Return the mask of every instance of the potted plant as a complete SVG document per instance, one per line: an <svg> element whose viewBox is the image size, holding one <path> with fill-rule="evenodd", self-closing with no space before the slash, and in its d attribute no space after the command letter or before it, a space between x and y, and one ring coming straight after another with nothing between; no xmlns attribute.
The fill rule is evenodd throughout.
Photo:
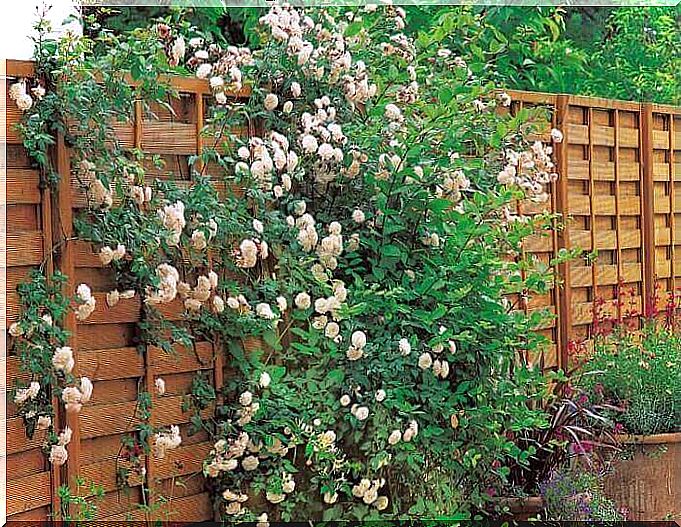
<svg viewBox="0 0 681 527"><path fill-rule="evenodd" d="M638 330L638 319L630 319L628 323L617 321L609 326L601 325L586 360L580 366L580 384L598 400L622 408L612 417L618 420L619 431L618 438L624 447L613 463L614 470L605 480L606 491L621 505L629 508L631 520L660 520L681 514L681 335L674 319L675 309L668 309L666 317L648 317L643 320L642 328Z"/></svg>
<svg viewBox="0 0 681 527"><path fill-rule="evenodd" d="M605 464L603 453L616 451L618 447L614 432L614 422L606 415L616 410L608 404L596 402L583 391L572 387L564 377L556 377L556 390L545 399L548 421L544 428L515 435L514 440L522 448L532 454L522 463L511 467L511 477L515 496L504 498L503 503L510 519L523 521L532 518L542 517L552 520L577 520L582 518L554 515L546 500L546 486L564 467L580 464L582 472L594 475L604 470ZM586 481L579 483L584 486Z"/></svg>
<svg viewBox="0 0 681 527"><path fill-rule="evenodd" d="M563 521L623 521L627 518L625 512L618 509L614 501L606 496L602 481L597 473L589 470L580 463L564 465L550 475L540 486L541 493L547 519Z"/></svg>

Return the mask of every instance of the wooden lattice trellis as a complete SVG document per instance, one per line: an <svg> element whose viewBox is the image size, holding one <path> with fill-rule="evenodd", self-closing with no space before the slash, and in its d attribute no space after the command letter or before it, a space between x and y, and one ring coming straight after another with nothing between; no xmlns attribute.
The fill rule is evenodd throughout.
<svg viewBox="0 0 681 527"><path fill-rule="evenodd" d="M97 310L85 323L77 323L74 316L66 320L76 354L79 374L91 377L96 397L77 415L68 416L68 424L74 431L67 465L60 470L52 469L40 450L41 434L29 441L11 400L7 404L7 510L11 520L46 520L58 504L56 488L77 474L104 486L106 494L99 506L99 518L108 520L143 519L141 490L138 485L124 491L117 489L116 464L122 436L131 430L138 391L153 393L154 379L161 374L166 381L167 395L153 400L152 423L160 426L187 422L190 416L182 412L182 402L196 370L207 370L215 387L220 387L225 373L220 353L215 360L209 343L198 344L197 353L179 353L179 361L151 348L145 359L134 348L135 326L142 310L138 299L125 300L109 309L103 296L115 286L112 274L102 266L92 248L82 242L63 242L73 234L73 212L86 206L85 198L71 174L69 150L59 138L55 154L61 180L57 190L39 186L40 176L33 167L14 128L21 115L5 94L2 101L6 114L6 201L7 223L6 241L7 325L17 318L18 308L17 284L26 279L31 269L44 263L48 274L56 267L67 275L70 294L80 282L89 284L97 297ZM637 303L642 309L654 293L656 282L663 293L676 290L681 264L676 222L681 211L681 195L674 187L681 170L681 108L573 96L510 92L516 105L545 105L552 111L552 125L562 129L566 139L555 147L560 179L551 190L550 211L566 215L567 229L529 239L524 249L547 263L562 248L579 247L600 252L597 261L573 261L557 270L563 282L547 295L529 299L523 309L548 309L557 317L544 331L554 345L541 360L544 367L566 367L569 341L587 336L595 298L613 298L619 282L634 290ZM204 101L211 94L207 82L191 79L172 79L181 96L173 101L174 115L158 107L154 120L142 114L142 106L136 106L134 123L118 125L116 132L123 145L161 156L167 163L162 171L149 167L148 177L165 177L191 184L187 158L203 151ZM162 461L145 460L150 483L162 494L172 498L173 519L185 521L213 519L212 507L200 473L202 461L211 446L204 434L189 436L183 431L183 445ZM31 76L32 63L8 61L6 74L9 78ZM17 358L6 358L6 389L12 388L19 374ZM175 304L166 309L167 316L180 317L182 306ZM526 214L540 211L524 204Z"/></svg>

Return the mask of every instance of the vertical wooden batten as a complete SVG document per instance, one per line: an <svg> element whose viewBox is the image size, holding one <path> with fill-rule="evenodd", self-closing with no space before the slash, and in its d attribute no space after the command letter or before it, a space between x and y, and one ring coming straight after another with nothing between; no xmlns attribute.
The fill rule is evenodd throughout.
<svg viewBox="0 0 681 527"><path fill-rule="evenodd" d="M71 183L71 171L70 152L67 146L63 134L58 134L56 141L56 164L59 178L53 211L53 231L55 246L55 251L58 256L56 267L67 277L63 289L63 294L67 297L72 297L76 289L75 278L75 254L73 240L73 197ZM74 482L74 478L80 474L80 422L78 412L64 414L64 424L72 430L72 439L67 447L68 453L68 459L66 465L66 478L64 482L71 486ZM68 344L73 350L75 362L75 376L79 370L78 357L77 321L74 309L68 309L64 318L64 329L70 333Z"/></svg>
<svg viewBox="0 0 681 527"><path fill-rule="evenodd" d="M568 116L570 101L570 97L566 95L559 95L556 102L555 119L556 126L563 134L563 141L556 144L555 153L559 177L556 186L556 213L560 215L563 225L557 234L558 249L570 249L570 235L568 226L569 212L568 160L569 148ZM562 279L563 284L557 299L559 316L558 323L558 367L567 372L569 365L568 349L572 334L571 284L570 269L570 263L562 263L557 270Z"/></svg>
<svg viewBox="0 0 681 527"><path fill-rule="evenodd" d="M620 122L619 109L613 109L613 116L614 140L613 153L615 202L616 242L617 278L617 310L616 315L618 320L622 318L622 313L620 297L620 285L623 281L623 271L622 252L621 245L622 241L621 230L621 203L620 180L619 150L620 136L619 126Z"/></svg>
<svg viewBox="0 0 681 527"><path fill-rule="evenodd" d="M595 175L594 164L594 117L593 108L589 107L587 112L588 140L588 171L589 177L588 181L589 187L589 227L592 253L597 251L598 239L596 235L596 207L595 186L594 179ZM597 260L591 260L592 286L592 303L595 307L598 300L598 269Z"/></svg>
<svg viewBox="0 0 681 527"><path fill-rule="evenodd" d="M202 173L204 168L204 163L202 158L203 150L203 139L202 134L204 126L204 105L203 94L199 92L194 92L195 101L196 135L196 152L197 158L195 170L199 173Z"/></svg>
<svg viewBox="0 0 681 527"><path fill-rule="evenodd" d="M653 144L653 120L652 105L648 103L643 103L640 110L640 150L641 180L643 246L643 274L644 290L643 307L644 313L649 314L654 310L655 296L656 257L655 250L655 226Z"/></svg>
<svg viewBox="0 0 681 527"><path fill-rule="evenodd" d="M669 174L670 196L670 279L671 299L676 304L676 274L677 270L676 261L676 203L675 178L675 120L673 114L669 114L668 134L669 148L668 158L670 167Z"/></svg>

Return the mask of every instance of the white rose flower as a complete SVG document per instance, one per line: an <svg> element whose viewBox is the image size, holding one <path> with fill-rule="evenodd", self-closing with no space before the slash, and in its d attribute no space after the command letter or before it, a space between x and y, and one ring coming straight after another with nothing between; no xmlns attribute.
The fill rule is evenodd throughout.
<svg viewBox="0 0 681 527"><path fill-rule="evenodd" d="M171 54L173 61L175 65L180 64L185 55L186 51L186 47L184 38L180 35L174 42L171 48Z"/></svg>
<svg viewBox="0 0 681 527"><path fill-rule="evenodd" d="M72 431L68 426L64 428L64 430L59 434L58 439L58 444L62 446L66 446L67 445L71 442L72 436Z"/></svg>
<svg viewBox="0 0 681 527"><path fill-rule="evenodd" d="M301 85L297 82L293 82L290 87L291 93L294 98L300 97L302 90Z"/></svg>
<svg viewBox="0 0 681 527"><path fill-rule="evenodd" d="M260 303L256 305L256 314L260 317L269 320L273 320L277 317L272 310L270 305L266 303Z"/></svg>
<svg viewBox="0 0 681 527"><path fill-rule="evenodd" d="M11 336L16 337L23 335L23 330L19 324L19 323L15 322L10 325L9 330L8 330Z"/></svg>
<svg viewBox="0 0 681 527"><path fill-rule="evenodd" d="M253 396L251 392L249 391L245 391L240 395L239 400L239 401L242 406L250 406L253 400Z"/></svg>
<svg viewBox="0 0 681 527"><path fill-rule="evenodd" d="M271 382L271 376L265 371L263 371L260 376L259 379L259 386L264 389L265 388L269 387L269 386Z"/></svg>
<svg viewBox="0 0 681 527"><path fill-rule="evenodd" d="M82 406L81 402L82 400L82 394L80 390L76 387L67 387L62 390L62 399L66 406L66 411L70 413L77 413L81 410Z"/></svg>
<svg viewBox="0 0 681 527"><path fill-rule="evenodd" d="M118 290L114 290L107 293L106 298L107 305L110 307L115 307L113 306L117 305L121 298L120 294Z"/></svg>
<svg viewBox="0 0 681 527"><path fill-rule="evenodd" d="M43 415L39 416L37 421L36 428L39 430L44 430L48 429L51 425L52 424L52 420L50 416L46 416Z"/></svg>
<svg viewBox="0 0 681 527"><path fill-rule="evenodd" d="M100 249L99 256L100 261L103 265L107 265L113 260L114 252L112 248L108 246L105 246Z"/></svg>
<svg viewBox="0 0 681 527"><path fill-rule="evenodd" d="M273 111L278 106L279 102L277 95L272 93L270 93L265 97L264 102L264 106L267 111Z"/></svg>
<svg viewBox="0 0 681 527"><path fill-rule="evenodd" d="M283 112L286 114L288 114L292 112L293 108L293 102L291 101L286 101L283 106Z"/></svg>
<svg viewBox="0 0 681 527"><path fill-rule="evenodd" d="M309 154L317 153L319 146L317 140L314 136L307 134L303 136L301 143L303 148L303 151Z"/></svg>
<svg viewBox="0 0 681 527"><path fill-rule="evenodd" d="M358 420L363 421L367 419L369 415L369 410L366 406L362 406L357 408L354 415Z"/></svg>
<svg viewBox="0 0 681 527"><path fill-rule="evenodd" d="M237 309L241 306L237 298L229 296L227 300L227 304L230 309Z"/></svg>
<svg viewBox="0 0 681 527"><path fill-rule="evenodd" d="M353 332L351 339L352 345L360 349L364 348L367 342L366 334L362 331L358 330L358 331Z"/></svg>
<svg viewBox="0 0 681 527"><path fill-rule="evenodd" d="M402 119L402 114L400 108L394 104L391 103L385 106L385 114L386 118L392 121L398 121Z"/></svg>
<svg viewBox="0 0 681 527"><path fill-rule="evenodd" d="M278 494L270 492L266 492L266 498L270 503L275 504L281 503L281 502L285 500L286 496L285 494Z"/></svg>
<svg viewBox="0 0 681 527"><path fill-rule="evenodd" d="M241 146L238 150L237 153L240 158L245 160L249 160L251 155L250 152L249 148L245 146Z"/></svg>
<svg viewBox="0 0 681 527"><path fill-rule="evenodd" d="M351 361L355 361L361 359L364 355L364 351L362 348L358 348L354 346L350 346L346 352L346 357Z"/></svg>
<svg viewBox="0 0 681 527"><path fill-rule="evenodd" d="M259 220L257 219L253 219L252 224L253 228L257 233L262 234L264 231L264 227L263 223Z"/></svg>
<svg viewBox="0 0 681 527"><path fill-rule="evenodd" d="M266 513L262 513L257 519L256 527L270 527L270 524L268 520L268 514Z"/></svg>
<svg viewBox="0 0 681 527"><path fill-rule="evenodd" d="M402 437L402 432L399 430L393 430L389 436L388 439L388 443L391 445L395 445L400 442L400 441Z"/></svg>
<svg viewBox="0 0 681 527"><path fill-rule="evenodd" d="M352 218L354 222L360 224L364 222L366 218L365 219L365 215L363 211L359 209L355 209L352 214Z"/></svg>
<svg viewBox="0 0 681 527"><path fill-rule="evenodd" d="M221 296L215 295L212 300L213 307L215 312L219 314L220 313L224 312L225 306L225 301L220 297Z"/></svg>
<svg viewBox="0 0 681 527"><path fill-rule="evenodd" d="M337 501L338 497L338 493L336 492L333 493L327 492L323 494L323 499L326 504L333 504Z"/></svg>
<svg viewBox="0 0 681 527"><path fill-rule="evenodd" d="M340 401L341 406L346 407L351 403L351 399L349 395L345 394L341 396Z"/></svg>
<svg viewBox="0 0 681 527"><path fill-rule="evenodd" d="M72 349L68 346L56 348L52 358L52 362L53 366L56 370L65 372L66 373L71 373L75 364L73 353Z"/></svg>
<svg viewBox="0 0 681 527"><path fill-rule="evenodd" d="M381 389L380 389L376 391L375 396L375 400L378 402L383 402L386 398L387 394L385 390Z"/></svg>
<svg viewBox="0 0 681 527"><path fill-rule="evenodd" d="M159 396L163 396L166 392L166 384L163 378L159 377L155 379L155 387L156 391Z"/></svg>
<svg viewBox="0 0 681 527"><path fill-rule="evenodd" d="M378 490L373 486L367 490L363 496L362 499L365 504L369 505L375 502L378 497L377 492L378 494Z"/></svg>
<svg viewBox="0 0 681 527"><path fill-rule="evenodd" d="M81 377L80 382L80 390L82 394L81 401L83 403L89 402L92 396L93 390L93 384L88 377Z"/></svg>
<svg viewBox="0 0 681 527"><path fill-rule="evenodd" d="M61 466L67 461L68 457L68 453L65 446L60 445L56 444L51 447L49 458L49 461L56 466Z"/></svg>
<svg viewBox="0 0 681 527"><path fill-rule="evenodd" d="M558 129L554 128L551 131L551 137L553 141L557 143L561 143L562 142L564 137L562 132Z"/></svg>
<svg viewBox="0 0 681 527"><path fill-rule="evenodd" d="M411 345L408 339L404 338L403 338L399 340L398 346L399 350L402 355L406 356L410 354L412 350Z"/></svg>
<svg viewBox="0 0 681 527"><path fill-rule="evenodd" d="M208 63L203 63L197 68L196 73L197 78L201 79L205 79L209 77L212 71L212 65Z"/></svg>
<svg viewBox="0 0 681 527"><path fill-rule="evenodd" d="M192 232L191 241L192 247L198 251L204 250L207 246L207 240L206 236L204 232L199 230L196 230Z"/></svg>
<svg viewBox="0 0 681 527"><path fill-rule="evenodd" d="M379 496L374 503L375 508L380 511L384 510L388 507L389 501L387 497L385 496Z"/></svg>
<svg viewBox="0 0 681 527"><path fill-rule="evenodd" d="M342 228L341 224L336 221L334 221L329 224L328 229L330 233L331 234L337 236L341 234Z"/></svg>
<svg viewBox="0 0 681 527"><path fill-rule="evenodd" d="M251 471L255 470L258 466L259 465L259 461L257 457L252 455L245 457L242 461L242 467L247 471Z"/></svg>
<svg viewBox="0 0 681 527"><path fill-rule="evenodd" d="M328 312L329 310L328 303L326 298L319 298L314 303L315 307L315 311L320 314L324 314Z"/></svg>
<svg viewBox="0 0 681 527"><path fill-rule="evenodd" d="M91 290L86 284L80 284L77 288L76 293L78 297L82 302L86 302L92 297Z"/></svg>
<svg viewBox="0 0 681 527"><path fill-rule="evenodd" d="M418 361L418 365L421 369L425 370L431 367L433 363L433 361L432 357L429 353L425 352L419 357Z"/></svg>
<svg viewBox="0 0 681 527"><path fill-rule="evenodd" d="M333 339L337 336L339 335L340 329L339 325L335 322L329 322L326 327L325 330L325 336L328 338Z"/></svg>
<svg viewBox="0 0 681 527"><path fill-rule="evenodd" d="M285 493L290 493L294 491L295 489L295 481L291 478L283 482L282 487L282 491Z"/></svg>
<svg viewBox="0 0 681 527"><path fill-rule="evenodd" d="M26 93L20 95L20 96L14 100L18 108L23 112L27 111L31 108L33 104L33 100L31 96Z"/></svg>
<svg viewBox="0 0 681 527"><path fill-rule="evenodd" d="M211 88L215 90L215 89L220 88L224 86L224 78L220 76L213 76L212 78L211 76L209 83Z"/></svg>

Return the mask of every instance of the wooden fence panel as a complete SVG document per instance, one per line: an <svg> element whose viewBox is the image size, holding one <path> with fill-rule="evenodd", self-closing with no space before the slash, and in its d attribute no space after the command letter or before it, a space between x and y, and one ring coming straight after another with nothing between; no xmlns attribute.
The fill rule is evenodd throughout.
<svg viewBox="0 0 681 527"><path fill-rule="evenodd" d="M675 188L681 162L679 157L681 110L675 107L575 96L512 92L514 100L542 104L554 110L556 126L564 132L564 142L555 146L559 175L555 211L563 215L566 228L558 234L559 247L582 248L586 256L556 270L563 283L555 301L559 317L556 341L557 365L569 368L568 349L570 341L590 338L595 309L603 316L624 317L629 312L650 313L656 295L659 309L664 309L671 292L677 290L681 268L676 247L680 243L676 221L681 211L681 201ZM618 295L626 298L618 302Z"/></svg>
<svg viewBox="0 0 681 527"><path fill-rule="evenodd" d="M71 296L80 282L90 285L98 303L94 314L81 324L71 317L65 322L72 335L78 374L90 377L94 383L93 400L67 422L74 430L69 462L62 470L53 470L40 450L42 436L29 441L12 404L8 404L8 510L11 520L45 519L58 507L57 486L79 474L105 487L105 497L99 505L99 518L110 520L145 519L144 505L163 496L168 502L154 517L169 520L212 520L212 507L200 473L202 460L211 446L205 434L187 435L190 415L182 411L182 402L198 370L218 389L228 373L221 353L214 354L210 344L200 342L193 350L177 349L177 357L168 357L154 347L140 355L136 325L143 313L139 297L122 301L112 309L106 305L106 293L115 286L113 274L99 263L97 248L80 241L65 241L73 227L72 219L88 205L72 171L69 153L59 138L54 158L63 178L54 194L40 185L40 175L32 165L14 127L21 115L10 101L7 110L7 175L6 184L8 232L2 234L7 243L7 323L16 319L18 308L17 284L25 280L32 268L43 264L49 275L54 267L69 275L68 292ZM552 186L548 204L518 203L519 212L532 215L545 210L565 216L566 229L529 238L523 250L546 264L563 248L579 247L599 252L597 258L571 262L556 269L562 281L546 295L517 300L525 312L547 308L557 319L541 330L553 344L541 358L531 358L543 367L568 367L567 348L572 339L588 337L594 304L600 298L613 300L619 284L631 291L639 310L657 282L662 293L677 289L681 267L680 235L681 193L674 186L681 177L681 112L680 108L573 96L512 92L515 110L524 106L547 106L549 120L537 139L547 142L550 125L563 130L565 141L554 145L560 179ZM137 103L133 122L115 125L121 144L160 156L166 163L162 169L147 164L147 176L191 185L192 176L187 157L203 151L208 83L192 79L173 79L180 96L170 102L174 112L158 106L145 113ZM149 392L153 403L151 422L154 426L180 425L183 445L162 460L144 459L151 496L144 496L139 480L121 489L118 473L122 467L121 442L138 424L137 401L141 392ZM30 63L9 61L7 75L30 76ZM7 358L7 390L20 374L17 357ZM169 317L181 318L182 306L175 303L164 310ZM165 380L166 394L158 396L153 386L159 377ZM259 343L244 342L247 352Z"/></svg>
<svg viewBox="0 0 681 527"><path fill-rule="evenodd" d="M22 144L22 140L16 128L21 116L20 111L8 97L9 81L2 96L2 107L7 119L2 139L6 151L2 192L6 216L6 230L1 233L6 249L1 265L7 281L5 308L6 329L19 316L19 297L16 291L17 284L27 280L32 270L42 266L50 275L53 269L51 254L53 243L52 237L51 206L52 197L48 188L41 188L40 175ZM3 361L6 402L6 440L7 492L7 513L10 518L21 520L46 519L58 504L55 490L61 482L61 471L53 468L41 450L46 433L38 430L31 440L26 435L24 425L11 396L11 391L18 379L27 380L29 376L21 370L17 357L3 357ZM31 69L26 67L25 72L30 73ZM59 415L56 420L59 427Z"/></svg>

